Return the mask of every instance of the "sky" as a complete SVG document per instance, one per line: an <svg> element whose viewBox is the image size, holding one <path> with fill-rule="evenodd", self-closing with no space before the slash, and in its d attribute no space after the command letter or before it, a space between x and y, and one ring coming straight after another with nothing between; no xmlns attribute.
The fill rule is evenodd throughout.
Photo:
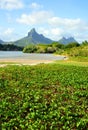
<svg viewBox="0 0 88 130"><path fill-rule="evenodd" d="M39 34L43 34L44 36L57 41L61 38L64 37L74 37L78 42L82 42L83 41L88 40L88 0L0 0L0 39L4 41L14 41L26 36L27 36L28 32L34 27Z"/></svg>

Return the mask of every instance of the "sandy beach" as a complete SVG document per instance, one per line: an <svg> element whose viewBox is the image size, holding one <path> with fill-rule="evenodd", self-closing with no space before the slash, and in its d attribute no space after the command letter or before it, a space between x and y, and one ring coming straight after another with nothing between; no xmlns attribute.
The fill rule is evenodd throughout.
<svg viewBox="0 0 88 130"><path fill-rule="evenodd" d="M47 63L45 64L50 63L52 63L58 60L64 60L67 58L64 56L59 55L57 56L58 55L48 54L38 54L32 53L34 54L29 53L31 54L27 54L17 51L19 52L14 51L16 52L10 51L1 51L0 54L0 67L3 66L9 65L8 64L12 65L16 64L14 65L34 65L42 63Z"/></svg>
<svg viewBox="0 0 88 130"><path fill-rule="evenodd" d="M51 63L55 61L50 60L35 60L21 59L14 59L16 60L12 59L0 59L0 67L5 66L9 64L16 64L29 65L34 65L42 63Z"/></svg>
<svg viewBox="0 0 88 130"><path fill-rule="evenodd" d="M59 56L61 55L56 56L52 54L40 54L32 53L34 54L30 53L29 54L27 53L23 53L19 51L1 51L0 54L0 65L3 64L15 64L30 65L34 65L42 63L51 63L57 60L64 60L64 56Z"/></svg>

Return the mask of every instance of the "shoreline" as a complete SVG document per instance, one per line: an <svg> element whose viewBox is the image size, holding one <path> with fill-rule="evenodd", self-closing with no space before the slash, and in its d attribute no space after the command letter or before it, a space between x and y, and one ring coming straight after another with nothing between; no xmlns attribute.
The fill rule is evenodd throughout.
<svg viewBox="0 0 88 130"><path fill-rule="evenodd" d="M53 63L57 61L59 60L47 60L43 59L45 60L41 59L34 60L30 59L26 59L18 58L17 59L11 58L3 58L5 59L0 59L0 67L3 67L9 65L34 65L41 64L45 63L43 64ZM68 57L64 56L63 55L63 59L59 61L61 61L64 60L62 61L68 60ZM62 56L60 55L55 55L58 56Z"/></svg>
<svg viewBox="0 0 88 130"><path fill-rule="evenodd" d="M0 67L3 67L7 65L35 65L43 63L48 64L49 63L53 63L55 61L51 60L34 60L20 59L14 59L16 60L12 59L0 59Z"/></svg>

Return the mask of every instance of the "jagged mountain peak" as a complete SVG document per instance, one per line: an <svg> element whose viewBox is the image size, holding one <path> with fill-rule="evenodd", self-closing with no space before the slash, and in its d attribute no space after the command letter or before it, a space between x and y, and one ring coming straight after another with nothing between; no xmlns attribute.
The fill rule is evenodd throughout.
<svg viewBox="0 0 88 130"><path fill-rule="evenodd" d="M53 42L51 39L47 38L41 34L38 34L35 29L36 28L32 28L30 31L29 33L28 31L28 35L25 37L17 41L15 41L15 45L24 46L31 44L37 44L41 43L45 44L49 44Z"/></svg>
<svg viewBox="0 0 88 130"><path fill-rule="evenodd" d="M33 28L29 31L32 32L36 32L35 28Z"/></svg>
<svg viewBox="0 0 88 130"><path fill-rule="evenodd" d="M62 39L66 40L67 38L66 37L62 37Z"/></svg>
<svg viewBox="0 0 88 130"><path fill-rule="evenodd" d="M69 37L67 38L63 37L58 41L63 44L67 44L73 42L78 42L73 38L75 37Z"/></svg>
<svg viewBox="0 0 88 130"><path fill-rule="evenodd" d="M38 33L36 32L35 28L33 28L29 31L31 32L28 32L28 36L31 36Z"/></svg>

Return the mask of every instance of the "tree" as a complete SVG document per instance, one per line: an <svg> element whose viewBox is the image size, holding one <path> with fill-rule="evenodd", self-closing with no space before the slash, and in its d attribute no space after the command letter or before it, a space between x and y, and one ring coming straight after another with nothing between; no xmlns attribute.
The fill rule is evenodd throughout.
<svg viewBox="0 0 88 130"><path fill-rule="evenodd" d="M88 45L88 40L87 42L86 40L82 42L82 45Z"/></svg>
<svg viewBox="0 0 88 130"><path fill-rule="evenodd" d="M67 43L66 48L71 48L80 46L80 44L76 42L73 42L68 44Z"/></svg>
<svg viewBox="0 0 88 130"><path fill-rule="evenodd" d="M64 48L64 44L62 44L58 42L53 42L52 45L54 47L58 47L56 48L63 49Z"/></svg>
<svg viewBox="0 0 88 130"><path fill-rule="evenodd" d="M24 46L23 52L26 53L33 53L37 51L37 49L36 45L31 44L29 45L25 47Z"/></svg>

